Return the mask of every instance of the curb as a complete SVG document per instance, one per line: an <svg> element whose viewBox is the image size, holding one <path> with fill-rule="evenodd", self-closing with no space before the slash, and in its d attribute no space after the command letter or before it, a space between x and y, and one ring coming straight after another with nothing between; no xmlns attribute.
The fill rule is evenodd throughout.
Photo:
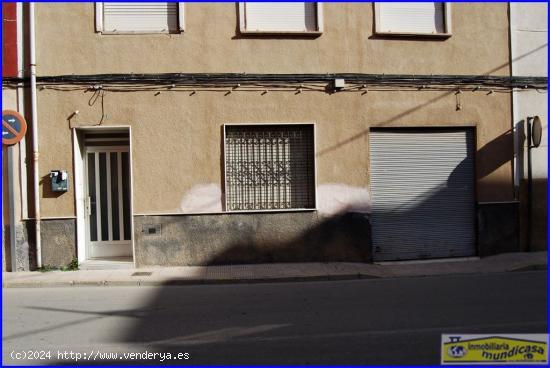
<svg viewBox="0 0 550 368"><path fill-rule="evenodd" d="M160 280L156 280L136 279L135 281L125 280L116 280L110 281L106 280L94 281L75 281L75 280L59 282L60 281L26 281L20 282L14 281L2 282L2 288L37 288L72 287L125 286L174 286L207 285L246 284L267 283L302 282L329 281L339 281L365 279L404 278L411 278L449 275L453 274L462 275L516 272L539 271L548 269L547 264L533 264L502 270L490 272L481 272L477 271L442 274L441 273L409 275L398 275L378 276L370 274L358 273L331 275L299 276L266 277L260 278L243 278L239 279L235 278L217 279L196 279L176 278Z"/></svg>
<svg viewBox="0 0 550 368"><path fill-rule="evenodd" d="M54 281L50 282L43 282L39 281L31 282L2 282L2 288L38 288L61 287L77 287L120 286L174 286L197 285L213 285L236 284L272 283L289 282L303 282L326 281L339 281L361 279L376 279L381 277L372 275L362 274L345 274L343 275L327 275L305 276L298 276L240 279L176 279L156 280L145 280L141 279L134 281L109 281L105 280L101 281L80 281L58 282Z"/></svg>

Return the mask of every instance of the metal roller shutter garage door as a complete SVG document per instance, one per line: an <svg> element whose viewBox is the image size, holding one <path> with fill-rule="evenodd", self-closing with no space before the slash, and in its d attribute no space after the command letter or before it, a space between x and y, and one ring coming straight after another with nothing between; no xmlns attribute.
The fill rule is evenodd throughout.
<svg viewBox="0 0 550 368"><path fill-rule="evenodd" d="M474 154L474 129L385 129L371 131L370 138L371 172L373 257L374 261L380 261L470 256L475 255L475 206L474 187L475 183Z"/></svg>

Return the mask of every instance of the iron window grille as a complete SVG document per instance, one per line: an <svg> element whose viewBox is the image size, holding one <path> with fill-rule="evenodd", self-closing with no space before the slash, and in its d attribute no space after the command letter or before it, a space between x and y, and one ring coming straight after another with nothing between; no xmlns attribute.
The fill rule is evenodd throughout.
<svg viewBox="0 0 550 368"><path fill-rule="evenodd" d="M306 209L315 209L314 133L314 128L312 124L290 124L286 125L225 125L225 174L226 186L225 191L226 209L230 211Z"/></svg>

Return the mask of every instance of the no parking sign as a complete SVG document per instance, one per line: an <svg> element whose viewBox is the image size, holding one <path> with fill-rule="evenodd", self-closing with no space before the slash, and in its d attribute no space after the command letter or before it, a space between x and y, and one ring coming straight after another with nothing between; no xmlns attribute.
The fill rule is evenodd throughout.
<svg viewBox="0 0 550 368"><path fill-rule="evenodd" d="M2 115L2 140L3 144L8 145L12 145L17 143L23 138L25 134L27 129L27 125L25 120L23 116L17 112L12 110L3 110Z"/></svg>

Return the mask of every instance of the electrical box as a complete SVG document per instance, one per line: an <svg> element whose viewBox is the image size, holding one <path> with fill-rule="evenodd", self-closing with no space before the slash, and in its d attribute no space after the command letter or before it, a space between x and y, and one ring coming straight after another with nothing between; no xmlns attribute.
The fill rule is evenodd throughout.
<svg viewBox="0 0 550 368"><path fill-rule="evenodd" d="M336 89L340 89L344 88L346 84L344 79L336 78L338 79L334 79L334 88Z"/></svg>
<svg viewBox="0 0 550 368"><path fill-rule="evenodd" d="M51 190L54 192L67 192L68 190L68 174L66 170L52 170L51 172L50 170L51 186Z"/></svg>
<svg viewBox="0 0 550 368"><path fill-rule="evenodd" d="M161 235L161 225L159 224L147 224L142 226L142 232L146 235Z"/></svg>

